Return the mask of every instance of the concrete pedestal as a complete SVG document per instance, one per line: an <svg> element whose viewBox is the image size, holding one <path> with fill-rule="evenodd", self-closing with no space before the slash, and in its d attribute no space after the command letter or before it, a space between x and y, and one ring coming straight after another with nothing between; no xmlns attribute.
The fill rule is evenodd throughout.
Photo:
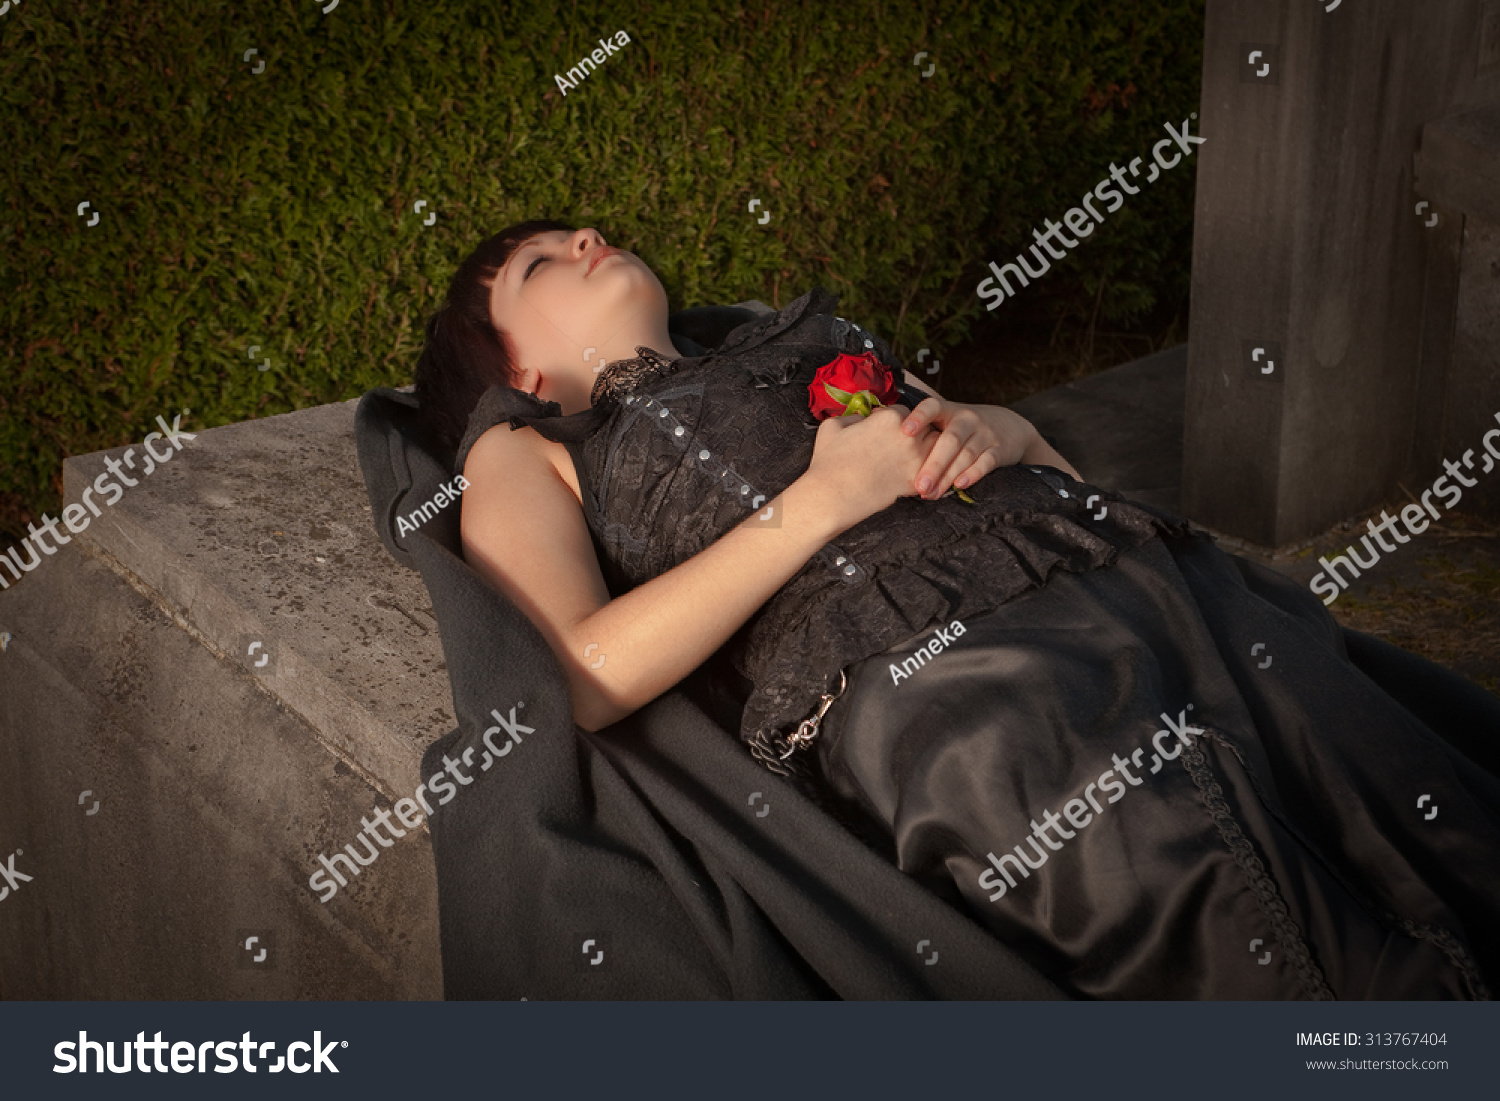
<svg viewBox="0 0 1500 1101"><path fill-rule="evenodd" d="M19 848L14 867L30 877L0 903L0 998L311 998L441 998L435 879L425 830L398 839L325 905L307 883L319 860L353 842L371 811L416 788L420 750L452 726L450 693L435 623L420 578L391 561L372 531L353 443L353 401L203 432L0 598L0 630L11 635L0 659L0 860ZM64 498L72 503L105 467L100 453L66 461Z"/></svg>
<svg viewBox="0 0 1500 1101"><path fill-rule="evenodd" d="M1493 358L1488 379L1455 323L1463 294L1493 292L1494 280L1465 271L1465 256L1482 265L1493 250L1486 227L1467 231L1455 197L1424 199L1414 185L1413 160L1430 122L1500 103L1500 13L1493 2L1462 0L1425 4L1375 0L1335 7L1298 0L1209 0L1206 22L1197 181L1182 505L1187 514L1214 528L1270 548L1306 539L1381 500L1400 481L1426 484L1441 471L1440 460L1477 444L1467 417L1494 414ZM1471 320L1483 303L1467 306L1471 334L1496 324Z"/></svg>

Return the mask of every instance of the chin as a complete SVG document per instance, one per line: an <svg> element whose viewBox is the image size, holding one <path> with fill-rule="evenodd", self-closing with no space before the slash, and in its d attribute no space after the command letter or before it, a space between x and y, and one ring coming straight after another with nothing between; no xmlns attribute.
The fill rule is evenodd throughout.
<svg viewBox="0 0 1500 1101"><path fill-rule="evenodd" d="M621 263L614 266L614 270L609 272L597 271L595 276L607 276L607 301L623 305L632 316L644 310L661 310L664 317L667 306L667 296L660 282L652 271L639 264Z"/></svg>

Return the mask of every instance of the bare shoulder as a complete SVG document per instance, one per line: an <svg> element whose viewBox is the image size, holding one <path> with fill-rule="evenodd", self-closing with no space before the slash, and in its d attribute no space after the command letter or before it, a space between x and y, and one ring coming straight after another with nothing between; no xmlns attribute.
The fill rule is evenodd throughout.
<svg viewBox="0 0 1500 1101"><path fill-rule="evenodd" d="M531 428L512 429L507 423L501 423L490 428L475 442L466 460L463 473L466 481L472 484L477 480L502 493L507 490L534 492L536 477L550 472L567 486L581 506L581 492L571 457L565 445L548 440Z"/></svg>
<svg viewBox="0 0 1500 1101"><path fill-rule="evenodd" d="M541 437L532 429L497 425L478 438L464 464L465 487L461 501L461 541L465 561L492 586L510 598L538 628L560 659L568 653L570 628L610 601L603 578L577 492L553 462L557 451L571 476L571 457L565 448Z"/></svg>

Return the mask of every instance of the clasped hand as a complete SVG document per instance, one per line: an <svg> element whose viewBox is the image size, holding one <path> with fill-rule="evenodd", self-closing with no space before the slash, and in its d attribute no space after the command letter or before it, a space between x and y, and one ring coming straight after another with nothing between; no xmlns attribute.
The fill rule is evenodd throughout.
<svg viewBox="0 0 1500 1101"><path fill-rule="evenodd" d="M929 396L917 405L902 422L902 430L909 436L918 437L931 426L940 429L941 433L919 470L915 483L918 493L927 500L944 496L950 486L965 489L995 468L1020 462L1039 436L1034 426L1023 417L1004 407L963 404Z"/></svg>
<svg viewBox="0 0 1500 1101"><path fill-rule="evenodd" d="M853 414L822 420L805 478L818 489L821 513L842 531L914 492L927 500L939 499L953 486L964 489L998 466L1027 462L1053 466L1077 479L1079 475L1043 439L1027 419L1003 407L959 404L933 396L925 399L909 410L900 403L876 408L866 416Z"/></svg>

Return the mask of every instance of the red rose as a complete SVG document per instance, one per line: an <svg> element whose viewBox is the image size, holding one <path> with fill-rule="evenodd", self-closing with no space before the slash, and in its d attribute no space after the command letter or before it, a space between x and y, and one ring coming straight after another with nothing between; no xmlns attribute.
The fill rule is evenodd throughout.
<svg viewBox="0 0 1500 1101"><path fill-rule="evenodd" d="M831 362L819 368L809 388L810 409L817 420L845 415L850 396L868 391L879 405L896 404L900 399L899 391L892 371L878 360L873 354L868 352L857 356L840 354ZM829 393L824 384L848 396Z"/></svg>

